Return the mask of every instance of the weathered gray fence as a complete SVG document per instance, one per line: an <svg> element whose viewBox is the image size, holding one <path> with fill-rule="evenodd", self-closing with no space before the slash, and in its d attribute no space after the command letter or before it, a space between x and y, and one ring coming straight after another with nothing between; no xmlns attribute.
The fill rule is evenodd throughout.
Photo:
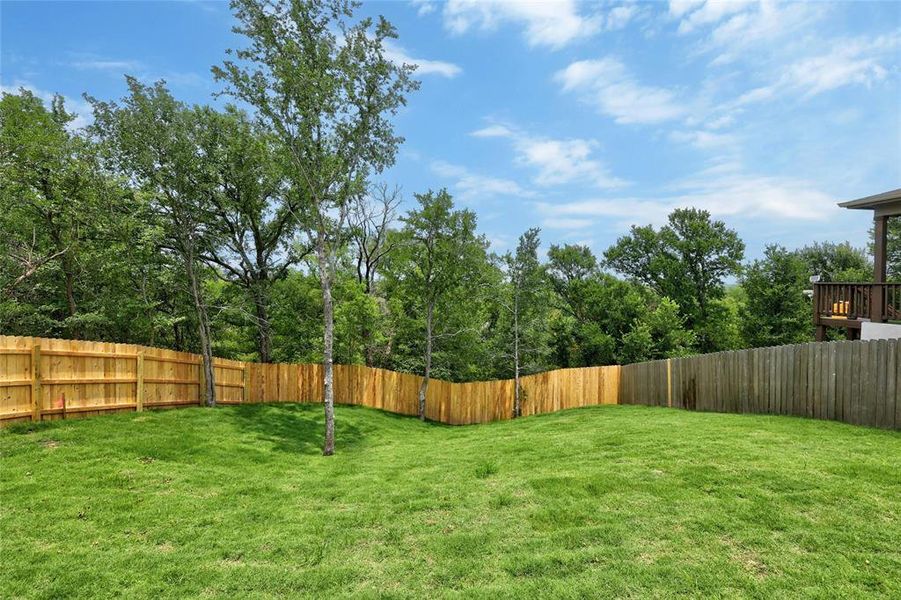
<svg viewBox="0 0 901 600"><path fill-rule="evenodd" d="M619 403L674 407L703 411L792 415L841 421L854 424L888 428L901 429L901 341L897 340L824 342L724 352L622 366Z"/></svg>

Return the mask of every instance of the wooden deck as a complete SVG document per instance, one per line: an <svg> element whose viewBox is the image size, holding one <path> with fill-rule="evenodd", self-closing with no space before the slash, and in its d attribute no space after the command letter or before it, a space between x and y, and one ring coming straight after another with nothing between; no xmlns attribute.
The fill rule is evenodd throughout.
<svg viewBox="0 0 901 600"><path fill-rule="evenodd" d="M884 322L901 321L901 283L815 283L814 288L813 304L814 308L814 324L818 327L818 337L822 327L831 327L846 328L851 336L851 330L860 330L862 322Z"/></svg>

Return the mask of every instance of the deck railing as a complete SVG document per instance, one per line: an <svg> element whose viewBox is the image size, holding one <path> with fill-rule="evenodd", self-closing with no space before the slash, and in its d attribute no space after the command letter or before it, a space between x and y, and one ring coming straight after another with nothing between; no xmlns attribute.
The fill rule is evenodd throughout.
<svg viewBox="0 0 901 600"><path fill-rule="evenodd" d="M821 324L824 319L841 319L851 321L867 320L878 322L901 320L901 283L815 283L814 288L814 311L816 324Z"/></svg>

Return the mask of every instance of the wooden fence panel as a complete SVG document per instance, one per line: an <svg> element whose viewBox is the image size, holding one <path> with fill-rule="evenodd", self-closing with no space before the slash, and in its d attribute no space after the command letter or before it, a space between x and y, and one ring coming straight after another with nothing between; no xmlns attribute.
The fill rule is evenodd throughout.
<svg viewBox="0 0 901 600"><path fill-rule="evenodd" d="M866 342L852 341L804 344L726 352L618 366L565 369L521 377L524 416L598 404L639 404L709 411L795 415L889 428L901 428L901 351L898 340ZM201 393L202 373L200 356L162 349L110 343L0 336L0 421L65 418L114 411L197 405ZM216 358L214 363L217 397L222 404L253 402L323 402L322 365L256 364ZM514 391L513 380L460 383L432 380L427 391L426 418L450 424L478 423L512 418ZM421 376L353 365L335 365L335 393L338 404L359 404L407 415L417 415Z"/></svg>
<svg viewBox="0 0 901 600"><path fill-rule="evenodd" d="M665 378L666 360L623 366L620 371L619 403L666 406L668 401L675 407L702 411L741 412L791 415L842 421L854 424L901 429L901 387L900 340L823 342L733 351L671 359L669 380Z"/></svg>

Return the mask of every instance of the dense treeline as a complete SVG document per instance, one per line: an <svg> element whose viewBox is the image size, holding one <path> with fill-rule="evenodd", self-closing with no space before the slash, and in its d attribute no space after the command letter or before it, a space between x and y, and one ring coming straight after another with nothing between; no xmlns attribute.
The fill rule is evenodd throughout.
<svg viewBox="0 0 901 600"><path fill-rule="evenodd" d="M750 346L799 342L812 339L810 301L803 293L813 273L828 281L867 281L873 276L866 251L847 244L816 243L796 251L770 245L761 259L745 263L745 246L735 231L703 210L677 209L663 227L635 227L598 257L584 245L553 245L541 256L539 229L524 231L514 251L493 253L472 211L456 207L447 190L424 190L403 202L401 190L378 179L403 140L394 134L391 117L417 87L412 66L391 64L383 55L383 42L397 34L387 21L353 20L349 3L292 2L265 9L251 0L232 3L249 45L212 70L229 95L250 109L189 106L173 96L162 81L150 86L127 77L129 94L116 101L91 100L94 124L78 131L59 96L48 105L27 90L2 95L0 118L0 333L137 343L247 360L358 363L424 374L422 402L430 376L453 380L507 378L552 368L623 363ZM894 222L890 232L890 275L901 277L901 232Z"/></svg>
<svg viewBox="0 0 901 600"><path fill-rule="evenodd" d="M3 96L0 109L2 127L0 309L3 333L117 341L200 351L197 304L208 314L211 343L216 355L241 359L314 362L322 359L322 303L314 254L296 223L303 201L286 193L277 143L242 111L181 106L162 85L147 88L132 79L128 106L149 103L143 115L100 102L92 129L73 131L61 98L48 106L28 91ZM353 202L338 253L334 283L336 360L431 374L451 380L487 379L558 367L622 363L691 353L807 340L812 334L809 300L802 294L814 272L827 281L869 281L873 274L866 251L846 244L816 243L794 252L772 245L759 260L743 264L743 244L735 232L703 211L676 209L664 228L636 227L599 257L581 245L554 245L541 257L539 229L524 231L515 250L502 255L492 252L471 211L456 208L446 190L413 195L414 206L403 212L398 188L372 183ZM114 150L104 143L105 134L134 140ZM186 263L194 266L198 299ZM177 110L182 123L159 113ZM172 132L160 127L159 119L171 123Z"/></svg>

